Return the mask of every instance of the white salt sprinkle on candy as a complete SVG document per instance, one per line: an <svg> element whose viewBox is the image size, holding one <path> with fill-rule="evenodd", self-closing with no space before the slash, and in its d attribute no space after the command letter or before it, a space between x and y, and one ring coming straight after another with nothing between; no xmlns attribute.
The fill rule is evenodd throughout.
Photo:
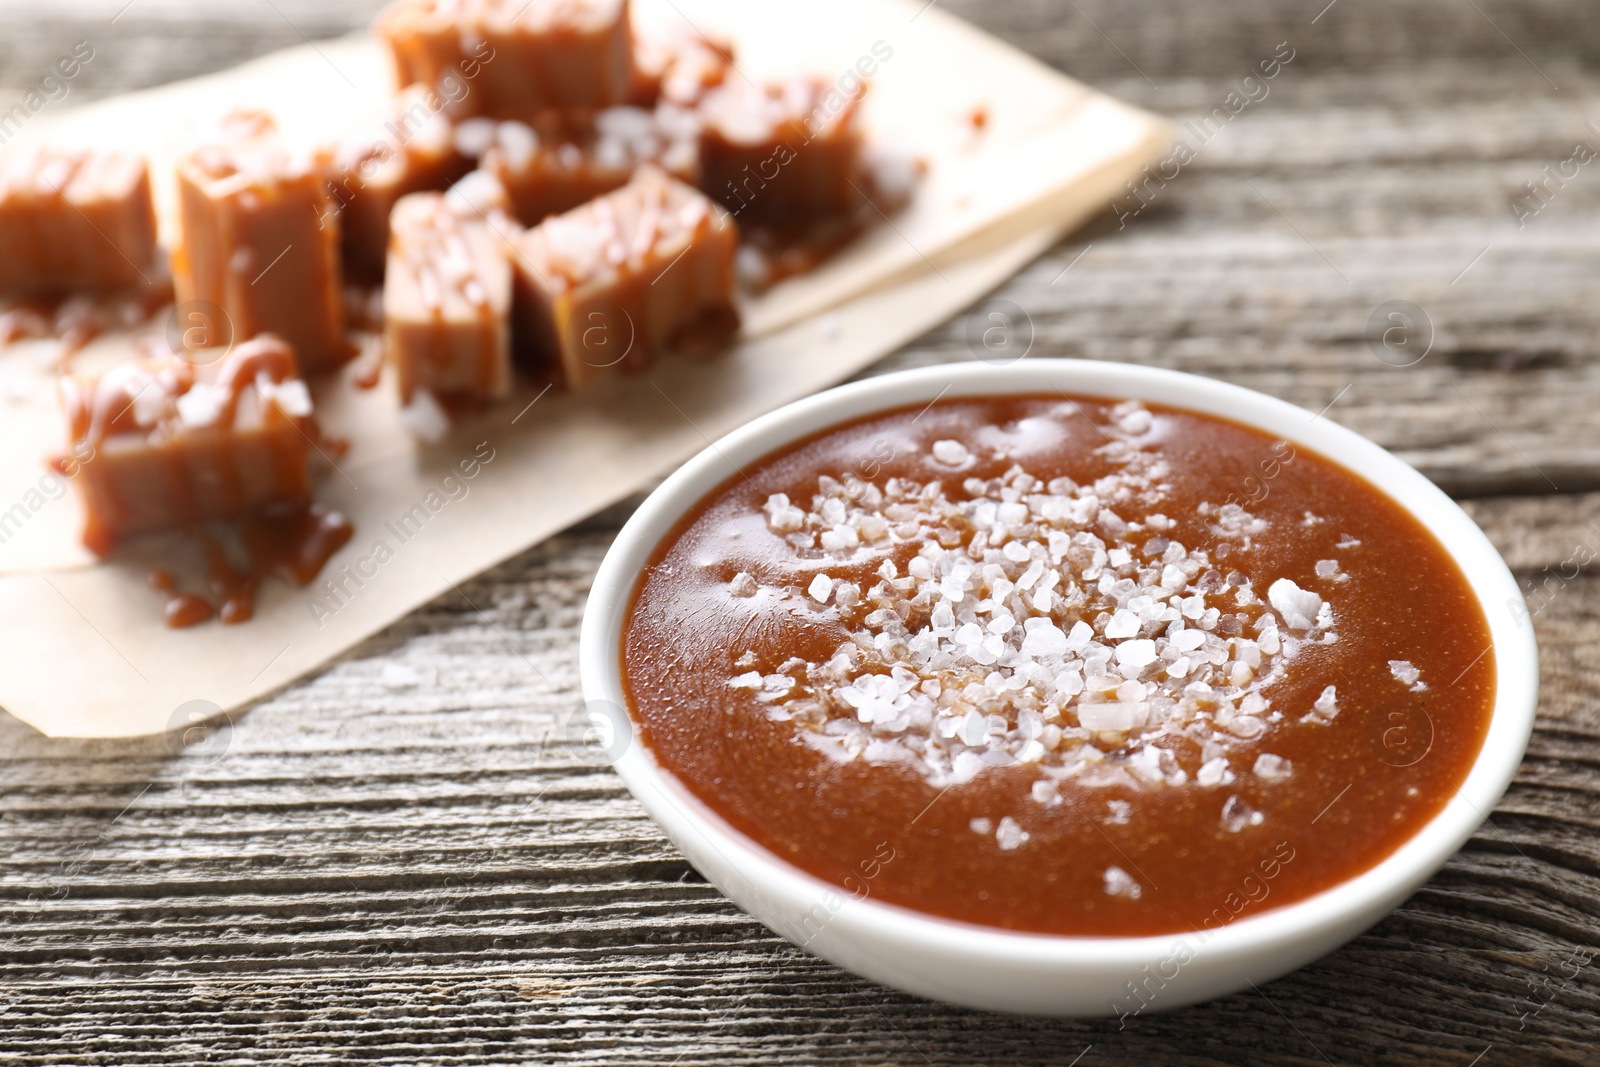
<svg viewBox="0 0 1600 1067"><path fill-rule="evenodd" d="M1339 573L1339 566L1338 561L1329 559L1330 560L1319 560L1315 566L1315 571L1319 578L1330 579L1336 577Z"/></svg>
<svg viewBox="0 0 1600 1067"><path fill-rule="evenodd" d="M1124 641L1117 645L1115 651L1117 662L1122 665L1135 668L1145 666L1156 661L1158 655L1154 641L1150 639Z"/></svg>
<svg viewBox="0 0 1600 1067"><path fill-rule="evenodd" d="M1292 765L1291 761L1271 753L1260 753L1253 766L1253 772L1257 777L1267 780L1279 780L1290 777L1292 771Z"/></svg>
<svg viewBox="0 0 1600 1067"><path fill-rule="evenodd" d="M1030 790L1031 798L1041 804L1048 803L1057 796L1056 787L1054 783L1046 779L1042 779L1033 783Z"/></svg>
<svg viewBox="0 0 1600 1067"><path fill-rule="evenodd" d="M1024 656L1035 658L1062 656L1068 651L1069 643L1068 636L1047 620L1035 618L1025 621L1026 634L1020 650Z"/></svg>
<svg viewBox="0 0 1600 1067"><path fill-rule="evenodd" d="M1011 816L1004 816L995 831L996 842L1001 849L1008 851L1016 849L1029 840L1030 836Z"/></svg>
<svg viewBox="0 0 1600 1067"><path fill-rule="evenodd" d="M833 590L833 583L830 577L824 573L818 573L812 580L808 587L808 593L811 598L821 604L826 604Z"/></svg>
<svg viewBox="0 0 1600 1067"><path fill-rule="evenodd" d="M1236 795L1232 795L1225 802L1222 810L1221 819L1224 828L1230 832L1237 833L1248 827L1261 825L1265 819L1264 814L1252 808Z"/></svg>
<svg viewBox="0 0 1600 1067"><path fill-rule="evenodd" d="M984 835L988 835L994 832L994 823L988 818L979 817L971 820L969 826L973 832Z"/></svg>
<svg viewBox="0 0 1600 1067"><path fill-rule="evenodd" d="M1083 649L1093 638L1093 630L1088 624L1080 620L1076 622L1067 636L1067 647L1069 651L1077 651Z"/></svg>
<svg viewBox="0 0 1600 1067"><path fill-rule="evenodd" d="M1425 691L1428 687L1425 682L1420 681L1420 670L1407 660L1389 660L1388 664L1392 675L1396 680L1409 687L1409 691L1416 692Z"/></svg>
<svg viewBox="0 0 1600 1067"><path fill-rule="evenodd" d="M731 581L728 588L731 595L742 598L747 598L755 596L759 590L758 582L747 572L740 571Z"/></svg>
<svg viewBox="0 0 1600 1067"><path fill-rule="evenodd" d="M1135 636L1139 631L1140 625L1138 616L1132 612L1125 609L1118 609L1107 623L1103 632L1105 637L1114 639L1129 638Z"/></svg>
<svg viewBox="0 0 1600 1067"><path fill-rule="evenodd" d="M1133 727L1134 709L1132 705L1119 702L1080 704L1077 710L1080 725L1085 729L1095 732L1125 732Z"/></svg>
<svg viewBox="0 0 1600 1067"><path fill-rule="evenodd" d="M1113 866L1106 869L1103 875L1103 886L1106 894L1115 897L1122 897L1132 900L1139 900L1142 894L1142 887L1125 871L1119 867Z"/></svg>
<svg viewBox="0 0 1600 1067"><path fill-rule="evenodd" d="M1302 589L1290 579L1280 578L1269 587L1268 597L1271 604L1283 617L1286 625L1294 629L1310 629L1316 624L1318 614L1323 605L1322 599L1316 592Z"/></svg>
<svg viewBox="0 0 1600 1067"><path fill-rule="evenodd" d="M764 686L763 677L758 671L752 671L735 677L729 681L729 685L734 688L758 690Z"/></svg>
<svg viewBox="0 0 1600 1067"><path fill-rule="evenodd" d="M934 442L931 450L934 457L938 462L950 466L959 466L967 461L969 453L965 445L955 440L945 439Z"/></svg>

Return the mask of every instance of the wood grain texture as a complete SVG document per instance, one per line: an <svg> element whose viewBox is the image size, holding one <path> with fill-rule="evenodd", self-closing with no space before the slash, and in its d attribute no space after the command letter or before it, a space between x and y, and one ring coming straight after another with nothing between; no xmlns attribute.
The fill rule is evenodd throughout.
<svg viewBox="0 0 1600 1067"><path fill-rule="evenodd" d="M1110 215L1029 268L997 294L1026 311L1034 353L1137 360L1212 374L1288 398L1377 438L1461 496L1531 590L1545 685L1535 738L1511 792L1461 854L1393 916L1330 957L1261 989L1181 1012L1107 1021L1044 1022L970 1013L901 996L843 974L779 941L700 881L605 768L587 765L570 742L577 626L589 581L629 504L612 509L422 609L333 666L194 743L54 741L0 718L0 1063L389 1062L448 1063L623 1063L1078 1064L1595 1063L1600 967L1562 968L1573 952L1600 950L1600 645L1600 575L1569 563L1600 544L1600 373L1592 352L1600 315L1590 290L1600 262L1600 170L1586 168L1519 230L1510 206L1520 187L1600 135L1584 123L1600 117L1600 18L1581 0L1316 0L1216 0L1210 4L946 0L941 5L1126 98L1197 122L1284 40L1296 59L1124 228ZM157 0L59 5L0 0L0 105L36 82L49 59L87 37L98 51L71 91L83 98L186 76L360 24L376 5L234 0L196 16ZM1409 299L1432 318L1433 346L1417 365L1396 369L1374 355L1368 323L1375 307ZM960 316L875 369L968 358L967 316Z"/></svg>

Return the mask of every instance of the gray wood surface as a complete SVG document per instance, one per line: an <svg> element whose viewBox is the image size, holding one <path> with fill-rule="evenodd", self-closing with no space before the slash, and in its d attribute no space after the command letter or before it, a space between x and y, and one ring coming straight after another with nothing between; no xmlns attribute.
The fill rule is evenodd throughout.
<svg viewBox="0 0 1600 1067"><path fill-rule="evenodd" d="M1035 353L1135 360L1214 374L1320 410L1398 450L1467 504L1539 598L1544 692L1533 746L1508 796L1462 853L1394 915L1328 958L1260 989L1180 1012L1114 1021L1050 1022L964 1012L875 988L785 945L702 883L605 768L578 759L564 725L579 700L573 654L587 584L628 506L611 509L424 608L331 667L196 743L51 741L0 715L0 1063L344 1062L1038 1064L1600 1063L1600 967L1565 963L1600 949L1600 577L1562 570L1577 549L1600 550L1600 300L1600 161L1583 168L1520 228L1512 206L1523 186L1600 136L1600 11L1582 0L1161 0L944 0L942 5L1083 79L1180 118L1199 119L1285 40L1296 59L1125 228L1108 215L1033 265L998 293L1028 313ZM237 0L197 7L153 0L0 0L0 106L25 91L74 40L91 39L97 54L70 90L79 99L166 81L359 25L373 3ZM1401 369L1373 353L1373 310L1398 299L1425 309L1433 328L1426 357ZM963 315L876 368L968 358Z"/></svg>

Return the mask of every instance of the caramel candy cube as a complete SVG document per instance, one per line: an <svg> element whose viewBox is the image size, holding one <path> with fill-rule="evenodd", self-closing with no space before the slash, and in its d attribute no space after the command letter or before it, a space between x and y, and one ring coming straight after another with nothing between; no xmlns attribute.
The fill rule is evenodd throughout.
<svg viewBox="0 0 1600 1067"><path fill-rule="evenodd" d="M653 166L646 166L624 187L569 212L545 220L516 240L516 294L513 319L520 357L575 388L602 374L645 369L663 350L721 341L737 330L739 319L733 300L738 229L729 217L702 194Z"/></svg>
<svg viewBox="0 0 1600 1067"><path fill-rule="evenodd" d="M466 151L478 150L480 168L496 177L511 195L516 217L526 225L536 224L549 215L564 212L625 185L640 166L652 162L691 182L697 170L699 123L691 111L665 106L653 112L633 107L615 107L595 113L544 113L532 122L474 119L462 124L456 138Z"/></svg>
<svg viewBox="0 0 1600 1067"><path fill-rule="evenodd" d="M67 431L67 455L58 462L77 486L85 514L84 545L102 555L133 535L244 515L271 504L310 499L308 460L316 432L309 391L297 375L295 355L283 340L266 335L236 346L214 362L200 365L173 356L122 363L98 375L69 374L59 384Z"/></svg>
<svg viewBox="0 0 1600 1067"><path fill-rule="evenodd" d="M861 205L861 138L856 119L861 94L847 95L822 79L798 78L755 88L738 78L707 94L698 109L702 122L700 187L743 221L792 222L844 214Z"/></svg>
<svg viewBox="0 0 1600 1067"><path fill-rule="evenodd" d="M345 274L371 280L381 280L387 255L389 215L399 198L413 192L443 190L472 169L472 162L456 149L453 126L439 106L441 99L427 91L412 90L397 98L386 121L340 142L331 155L328 180L334 207L339 217Z"/></svg>
<svg viewBox="0 0 1600 1067"><path fill-rule="evenodd" d="M598 109L625 102L632 86L632 38L627 0L397 0L379 14L375 28L392 55L400 85L421 84L437 90L456 103L456 114L522 118L547 109Z"/></svg>
<svg viewBox="0 0 1600 1067"><path fill-rule="evenodd" d="M384 343L387 358L396 373L402 403L409 404L416 391L424 389L438 396L488 399L507 395L512 385L509 321L512 289L509 243L493 223L469 216L445 194L419 193L403 197L394 208L384 290Z"/></svg>
<svg viewBox="0 0 1600 1067"><path fill-rule="evenodd" d="M181 158L176 170L181 234L172 258L175 298L181 311L187 301L204 301L220 309L227 321L216 328L227 332L218 341L247 339L270 331L290 343L306 372L338 365L354 353L344 338L339 221L318 160L293 154L281 143L271 118L258 113L237 113L224 122L218 137Z"/></svg>
<svg viewBox="0 0 1600 1067"><path fill-rule="evenodd" d="M692 108L711 90L723 84L733 66L735 53L730 41L706 37L690 28L678 32L659 34L634 33L634 86L632 102L641 106L653 106L659 102Z"/></svg>
<svg viewBox="0 0 1600 1067"><path fill-rule="evenodd" d="M0 159L0 290L62 291L67 290L110 290L150 282L156 257L156 225L147 166L141 157L115 152L14 152Z"/></svg>

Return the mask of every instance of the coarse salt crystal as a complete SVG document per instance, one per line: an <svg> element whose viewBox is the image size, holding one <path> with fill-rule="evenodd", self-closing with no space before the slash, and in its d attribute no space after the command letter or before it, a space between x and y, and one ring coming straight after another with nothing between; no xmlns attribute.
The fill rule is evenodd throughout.
<svg viewBox="0 0 1600 1067"><path fill-rule="evenodd" d="M1103 876L1103 886L1106 894L1115 897L1122 897L1132 900L1139 900L1142 894L1142 886L1120 867L1112 866L1105 870Z"/></svg>
<svg viewBox="0 0 1600 1067"><path fill-rule="evenodd" d="M1232 795L1225 802L1220 816L1224 828L1230 832L1238 833L1251 826L1261 825L1265 819L1264 814L1248 805L1236 795Z"/></svg>
<svg viewBox="0 0 1600 1067"><path fill-rule="evenodd" d="M1396 680L1409 687L1410 691L1419 692L1428 689L1426 683L1420 681L1421 672L1409 660L1389 660L1388 665L1392 675Z"/></svg>
<svg viewBox="0 0 1600 1067"><path fill-rule="evenodd" d="M967 461L969 457L968 449L959 441L944 439L935 442L932 446L932 453L935 459L941 463L950 466L959 466Z"/></svg>
<svg viewBox="0 0 1600 1067"><path fill-rule="evenodd" d="M1316 592L1303 589L1290 579L1281 578L1271 584L1268 591L1269 602L1283 617L1286 625L1294 629L1309 629L1316 625L1318 615L1324 605L1322 599Z"/></svg>
<svg viewBox="0 0 1600 1067"><path fill-rule="evenodd" d="M1029 619L1021 649L1023 656L1035 658L1065 655L1068 650L1069 637L1045 619Z"/></svg>
<svg viewBox="0 0 1600 1067"><path fill-rule="evenodd" d="M1257 777L1267 780L1279 780L1289 777L1292 772L1292 765L1291 761L1271 753L1260 753L1253 766L1253 772Z"/></svg>
<svg viewBox="0 0 1600 1067"><path fill-rule="evenodd" d="M994 824L990 819L981 817L970 820L969 827L973 832L984 835L988 835L994 832Z"/></svg>
<svg viewBox="0 0 1600 1067"><path fill-rule="evenodd" d="M758 671L752 671L735 677L729 681L729 685L734 688L758 690L764 686L763 677Z"/></svg>
<svg viewBox="0 0 1600 1067"><path fill-rule="evenodd" d="M818 573L812 580L808 587L808 595L817 602L825 605L833 591L833 581L829 576L823 573Z"/></svg>
<svg viewBox="0 0 1600 1067"><path fill-rule="evenodd" d="M1306 721L1324 725L1330 724L1339 713L1336 685L1328 685L1322 692L1314 703L1312 711L1301 718Z"/></svg>
<svg viewBox="0 0 1600 1067"><path fill-rule="evenodd" d="M1105 626L1103 633L1106 637L1116 639L1133 637L1139 632L1140 624L1138 616L1132 612L1125 609L1119 609L1112 616Z"/></svg>
<svg viewBox="0 0 1600 1067"><path fill-rule="evenodd" d="M1236 779L1229 767L1225 757L1217 756L1203 763L1196 772L1195 781L1202 786L1213 786L1225 784L1230 784Z"/></svg>
<svg viewBox="0 0 1600 1067"><path fill-rule="evenodd" d="M1117 662L1122 665L1130 667L1142 667L1154 662L1158 655L1155 642L1150 639L1124 641L1117 645L1115 651Z"/></svg>
<svg viewBox="0 0 1600 1067"><path fill-rule="evenodd" d="M1128 704L1117 702L1081 704L1077 708L1080 725L1085 729L1096 732L1124 732L1132 728L1134 717L1134 708Z"/></svg>
<svg viewBox="0 0 1600 1067"><path fill-rule="evenodd" d="M742 598L747 598L755 596L759 590L758 583L749 573L740 571L731 581L728 588L731 595Z"/></svg>
<svg viewBox="0 0 1600 1067"><path fill-rule="evenodd" d="M1008 851L1017 849L1031 837L1011 816L1006 816L1001 819L995 831L996 842L1001 849Z"/></svg>

